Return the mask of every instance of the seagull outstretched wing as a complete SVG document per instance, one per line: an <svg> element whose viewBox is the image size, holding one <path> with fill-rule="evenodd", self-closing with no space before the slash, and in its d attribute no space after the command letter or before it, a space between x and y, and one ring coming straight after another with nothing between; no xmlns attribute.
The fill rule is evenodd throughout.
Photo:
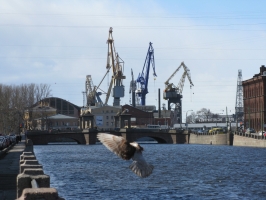
<svg viewBox="0 0 266 200"><path fill-rule="evenodd" d="M130 145L123 137L117 136L110 134L102 133L98 133L97 137L102 143L105 146L111 151L120 157L125 160L130 160L134 154L136 150L136 148Z"/></svg>
<svg viewBox="0 0 266 200"><path fill-rule="evenodd" d="M104 133L98 133L97 137L102 144L108 148L111 151L120 157L125 160L129 160L132 159L133 161L131 165L129 167L132 171L142 178L147 177L152 173L154 167L146 162L142 155L142 152L143 148L139 146L139 144L135 142L134 143L130 143L125 139L122 137Z"/></svg>

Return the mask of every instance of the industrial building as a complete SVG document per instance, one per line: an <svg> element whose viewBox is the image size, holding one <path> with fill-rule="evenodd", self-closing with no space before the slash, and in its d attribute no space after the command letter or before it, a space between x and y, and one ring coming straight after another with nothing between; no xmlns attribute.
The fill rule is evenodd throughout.
<svg viewBox="0 0 266 200"><path fill-rule="evenodd" d="M81 108L80 107L69 102L63 99L55 97L50 97L42 100L36 103L31 107L25 110L25 116L24 114L25 124L25 128L28 130L35 129L42 130L46 130L55 128L57 129L76 128L78 124L78 119L80 115Z"/></svg>
<svg viewBox="0 0 266 200"><path fill-rule="evenodd" d="M265 106L266 101L265 97L266 93L266 68L264 65L260 67L260 70L258 74L256 74L251 78L242 82L243 87L243 91L244 113L244 124L245 128L253 128L257 131L264 130L265 128Z"/></svg>

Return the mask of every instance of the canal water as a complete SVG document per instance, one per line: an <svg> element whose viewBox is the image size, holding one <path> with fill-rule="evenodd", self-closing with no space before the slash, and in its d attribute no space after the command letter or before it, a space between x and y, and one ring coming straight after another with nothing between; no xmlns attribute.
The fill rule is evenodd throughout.
<svg viewBox="0 0 266 200"><path fill-rule="evenodd" d="M67 200L100 199L186 199L192 200L209 199L245 199L249 200L262 199L266 199L266 149L262 148L253 148L226 146L204 145L198 145L150 144L142 144L145 150L143 153L146 161L154 165L154 172L149 178L140 178L133 173L129 168L131 161L125 161L116 156L100 143L95 145L56 145L34 146L34 150L39 163L43 165L45 174L50 175L51 181L51 186L57 189L60 196Z"/></svg>

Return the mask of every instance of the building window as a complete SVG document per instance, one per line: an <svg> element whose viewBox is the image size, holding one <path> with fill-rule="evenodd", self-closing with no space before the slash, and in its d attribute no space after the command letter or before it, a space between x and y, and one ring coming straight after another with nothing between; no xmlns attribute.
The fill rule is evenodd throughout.
<svg viewBox="0 0 266 200"><path fill-rule="evenodd" d="M111 126L113 126L113 124L115 123L111 122Z"/></svg>
<svg viewBox="0 0 266 200"><path fill-rule="evenodd" d="M115 118L113 117L115 116L111 116L111 119Z"/></svg>
<svg viewBox="0 0 266 200"><path fill-rule="evenodd" d="M109 126L109 122L106 122L106 126Z"/></svg>
<svg viewBox="0 0 266 200"><path fill-rule="evenodd" d="M111 110L111 113L113 113L113 110Z"/></svg>
<svg viewBox="0 0 266 200"><path fill-rule="evenodd" d="M106 119L109 119L109 116L106 116Z"/></svg>

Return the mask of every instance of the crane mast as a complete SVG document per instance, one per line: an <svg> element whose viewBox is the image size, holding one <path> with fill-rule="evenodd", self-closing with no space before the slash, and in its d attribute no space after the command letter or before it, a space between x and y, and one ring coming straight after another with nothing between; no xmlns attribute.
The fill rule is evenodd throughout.
<svg viewBox="0 0 266 200"><path fill-rule="evenodd" d="M186 77L188 78L190 83L190 87L194 86L191 79L190 71L183 61L180 65L166 81L165 84L165 89L163 95L164 99L168 100L168 110L172 110L174 114L174 118L173 121L179 123L183 122L182 121L182 93ZM179 82L177 86L176 87L173 83L169 83L169 82L175 75L180 69L182 66L184 70L184 71Z"/></svg>
<svg viewBox="0 0 266 200"><path fill-rule="evenodd" d="M107 104L111 93L111 89L113 89L112 94L114 98L113 106L120 106L120 98L125 96L124 95L124 86L122 80L126 78L123 74L124 68L124 62L115 51L114 42L112 34L112 27L110 27L109 32L109 36L107 42L108 46L107 59L107 65L106 67L109 72L111 68L113 73L112 76L107 93L106 97L105 104Z"/></svg>
<svg viewBox="0 0 266 200"><path fill-rule="evenodd" d="M94 106L96 102L95 95L94 86L92 80L91 75L87 75L86 77L85 88L87 100L87 106L91 105Z"/></svg>
<svg viewBox="0 0 266 200"><path fill-rule="evenodd" d="M141 104L142 105L146 105L146 95L148 92L148 84L150 65L152 65L153 69L153 75L154 77L157 76L155 70L154 51L153 46L152 48L152 44L150 41L148 51L146 57L143 68L142 73L139 73L139 75L136 81L138 83L138 87L136 91L136 95L138 98L137 102Z"/></svg>
<svg viewBox="0 0 266 200"><path fill-rule="evenodd" d="M87 106L95 106L96 104L97 103L101 105L103 104L102 99L101 101L100 95L102 94L101 92L97 92L97 88L98 89L100 85L96 86L94 86L91 76L92 75L87 75L86 78L85 87L87 99Z"/></svg>

